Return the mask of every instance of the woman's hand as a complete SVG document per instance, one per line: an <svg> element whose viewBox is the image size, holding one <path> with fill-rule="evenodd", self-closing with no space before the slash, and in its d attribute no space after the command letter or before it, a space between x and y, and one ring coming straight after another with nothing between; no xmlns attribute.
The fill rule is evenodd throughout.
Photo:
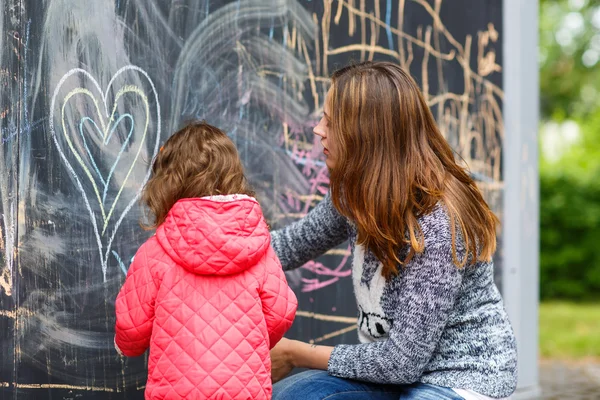
<svg viewBox="0 0 600 400"><path fill-rule="evenodd" d="M282 338L270 352L272 368L271 371L272 382L274 383L286 377L291 372L294 367L293 356L293 346L295 341L284 338Z"/></svg>
<svg viewBox="0 0 600 400"><path fill-rule="evenodd" d="M319 346L299 341L282 338L281 340L271 351L272 373L272 382L274 383L286 377L294 367L316 369L327 370L328 363L333 347L327 346Z"/></svg>

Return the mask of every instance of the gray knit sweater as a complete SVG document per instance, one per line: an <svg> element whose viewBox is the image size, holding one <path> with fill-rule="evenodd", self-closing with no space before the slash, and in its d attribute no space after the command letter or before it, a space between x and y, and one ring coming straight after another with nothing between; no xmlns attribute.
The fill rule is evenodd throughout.
<svg viewBox="0 0 600 400"><path fill-rule="evenodd" d="M282 229L272 232L272 244L285 270L294 269L349 239L352 246L353 256L352 272L355 295L358 307L358 328L360 344L335 346L329 361L328 372L335 376L378 383L405 384L420 382L454 388L468 389L492 397L507 397L515 390L517 378L516 366L517 360L515 338L499 292L493 280L493 263L484 261L459 270L452 261L450 222L444 207L439 205L429 214L420 218L419 222L425 238L425 249L423 253L415 255L398 276L387 282L381 275L382 265L371 252L356 244L356 230L352 223L338 213L328 194L306 217ZM458 257L465 252L462 240L457 240Z"/></svg>

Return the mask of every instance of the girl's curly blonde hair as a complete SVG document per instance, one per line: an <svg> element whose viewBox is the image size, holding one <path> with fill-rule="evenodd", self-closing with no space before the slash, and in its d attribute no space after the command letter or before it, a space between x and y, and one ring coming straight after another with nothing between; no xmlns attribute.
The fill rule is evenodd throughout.
<svg viewBox="0 0 600 400"><path fill-rule="evenodd" d="M223 131L203 121L190 123L175 133L167 140L157 156L152 167L152 175L144 187L142 194L142 202L147 205L154 218L153 223L142 225L147 229L154 229L163 223L169 211L178 200L186 198L195 198L213 195L244 194L254 197L254 193L247 182L242 164L235 145Z"/></svg>

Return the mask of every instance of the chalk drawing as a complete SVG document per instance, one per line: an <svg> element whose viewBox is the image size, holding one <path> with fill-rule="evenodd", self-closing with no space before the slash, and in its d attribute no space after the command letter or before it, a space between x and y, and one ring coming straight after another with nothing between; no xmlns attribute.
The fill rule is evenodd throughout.
<svg viewBox="0 0 600 400"><path fill-rule="evenodd" d="M54 0L27 11L28 2L7 0L0 7L0 44L1 212L0 246L4 257L0 282L2 292L23 290L18 309L0 310L0 315L11 319L19 337L13 355L22 371L37 368L66 383L62 386L34 382L0 382L6 388L44 391L66 389L114 392L143 389L143 360L128 370L112 349L113 303L132 255L147 235L139 229L137 199L149 175L148 166L167 136L161 130L163 122L169 134L188 119L204 119L224 129L234 140L270 223L277 228L304 216L327 193L329 180L321 145L310 131L319 119L333 69L352 60L390 59L409 69L417 79L445 137L468 166L496 213L502 197L501 152L503 141L501 72L499 19L487 16L492 2L475 2L480 13L459 29L449 0L387 0L383 1L329 0L262 0L206 1L129 0L84 2L72 0ZM288 280L302 302L298 316L307 337L316 344L356 338L356 323L351 306L350 249L345 244L288 275ZM319 320L321 331L313 330L311 320ZM17 264L24 274L13 274Z"/></svg>
<svg viewBox="0 0 600 400"><path fill-rule="evenodd" d="M154 152L151 158L155 157L158 151L160 142L160 106L155 86L148 74L139 67L130 65L122 68L115 73L104 91L100 87L94 77L85 70L77 68L66 73L61 79L55 89L51 102L49 126L57 149L65 165L75 182L82 196L89 213L101 258L103 277L106 282L107 263L110 255L112 242L119 226L129 211L139 198L141 191L151 172L149 168L134 197L125 208L114 225L112 232L108 233L108 238L104 239L107 227L123 190L134 167L138 161L148 134L148 128L151 116L149 101L147 96L141 88L130 85L125 86L119 89L114 98L111 111L109 113L109 95L116 79L126 71L136 71L145 77L150 85L156 106L156 131L154 135ZM72 136L78 134L67 129L65 110L68 106L71 98L77 95L85 95L91 100L100 122L100 132L103 145L108 144L118 124L125 118L134 119L130 114L123 114L115 119L119 99L127 93L136 94L143 102L146 118L135 155L131 160L125 177L118 188L111 205L107 212L104 203L112 174L130 142L134 129L132 122L129 134L123 142L107 177L103 179L84 139L82 144L87 151L91 164L91 168L84 160L72 141ZM63 85L68 79L79 74L84 75L98 93L102 95L103 109L100 108L99 102L95 95L88 88L77 88L69 92L61 101L61 109L60 120L62 128L62 137L67 144L67 148L72 152L70 156L65 153L55 129L55 109L60 91ZM87 193L81 182L81 178L75 171L69 159L72 155L81 167L93 188L93 193ZM85 136L81 129L83 120L91 120L97 129L97 123L91 117L85 116L79 124L81 138ZM94 168L104 188L101 195L99 185L92 174ZM91 206L89 196L97 198L97 205ZM97 220L95 210L100 208L101 220Z"/></svg>

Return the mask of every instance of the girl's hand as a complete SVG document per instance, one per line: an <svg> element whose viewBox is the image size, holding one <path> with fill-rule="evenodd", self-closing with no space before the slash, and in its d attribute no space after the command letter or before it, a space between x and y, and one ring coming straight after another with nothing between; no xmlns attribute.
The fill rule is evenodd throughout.
<svg viewBox="0 0 600 400"><path fill-rule="evenodd" d="M271 372L272 382L275 383L284 378L291 372L294 367L293 356L293 346L295 341L284 338L282 338L270 352L272 368Z"/></svg>

